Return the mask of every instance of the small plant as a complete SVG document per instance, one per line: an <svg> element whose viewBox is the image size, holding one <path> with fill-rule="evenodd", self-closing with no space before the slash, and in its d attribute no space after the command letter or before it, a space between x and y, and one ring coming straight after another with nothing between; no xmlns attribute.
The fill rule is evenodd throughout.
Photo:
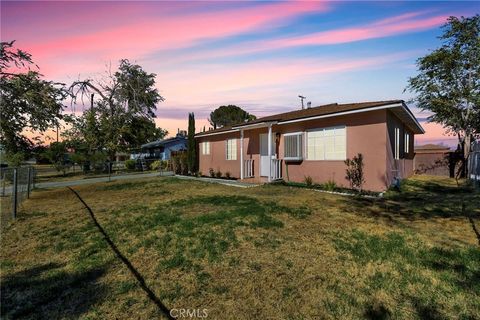
<svg viewBox="0 0 480 320"><path fill-rule="evenodd" d="M132 159L130 159L125 161L125 168L128 170L133 170L135 169L136 161Z"/></svg>
<svg viewBox="0 0 480 320"><path fill-rule="evenodd" d="M337 187L336 182L332 180L328 180L324 185L323 183L323 189L324 189L328 191L335 191L335 190Z"/></svg>
<svg viewBox="0 0 480 320"><path fill-rule="evenodd" d="M228 170L225 174L225 177L228 179L232 178L231 177L231 175L229 171Z"/></svg>
<svg viewBox="0 0 480 320"><path fill-rule="evenodd" d="M307 187L311 187L313 184L313 180L311 176L305 176L304 179L304 183L305 183Z"/></svg>
<svg viewBox="0 0 480 320"><path fill-rule="evenodd" d="M167 160L162 160L161 163L161 169L165 171L169 170L170 166L170 162Z"/></svg>
<svg viewBox="0 0 480 320"><path fill-rule="evenodd" d="M209 168L209 176L213 178L215 177L215 172L213 168Z"/></svg>
<svg viewBox="0 0 480 320"><path fill-rule="evenodd" d="M215 171L215 177L217 178L221 178L222 177L222 173L219 169L216 173Z"/></svg>
<svg viewBox="0 0 480 320"><path fill-rule="evenodd" d="M154 170L155 171L160 169L162 164L160 160L155 160L157 161L152 162L150 166L151 170Z"/></svg>
<svg viewBox="0 0 480 320"><path fill-rule="evenodd" d="M360 152L356 156L351 159L348 159L343 162L347 165L346 174L345 178L349 181L352 189L357 189L361 193L363 183L365 182L364 175L363 166L364 168L363 160L363 156Z"/></svg>

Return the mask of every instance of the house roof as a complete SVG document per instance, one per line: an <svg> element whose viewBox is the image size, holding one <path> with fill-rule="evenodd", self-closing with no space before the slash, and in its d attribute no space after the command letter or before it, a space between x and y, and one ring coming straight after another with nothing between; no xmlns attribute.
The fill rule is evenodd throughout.
<svg viewBox="0 0 480 320"><path fill-rule="evenodd" d="M287 112L268 116L231 126L223 127L219 129L198 133L197 136L206 136L231 131L236 131L243 128L253 127L268 123L283 124L294 122L305 121L313 119L337 116L353 113L371 111L381 109L391 108L394 113L411 128L414 133L424 133L424 131L403 100L389 100L387 101L381 101L341 104L335 103L304 109Z"/></svg>
<svg viewBox="0 0 480 320"><path fill-rule="evenodd" d="M186 137L182 136L177 136L175 137L174 137L166 139L158 140L141 145L141 147L142 149L159 147L162 146L166 146L164 145L169 144L177 142L184 142L188 139Z"/></svg>
<svg viewBox="0 0 480 320"><path fill-rule="evenodd" d="M446 152L450 150L450 147L442 145L432 144L426 144L424 145L419 145L414 147L415 152Z"/></svg>

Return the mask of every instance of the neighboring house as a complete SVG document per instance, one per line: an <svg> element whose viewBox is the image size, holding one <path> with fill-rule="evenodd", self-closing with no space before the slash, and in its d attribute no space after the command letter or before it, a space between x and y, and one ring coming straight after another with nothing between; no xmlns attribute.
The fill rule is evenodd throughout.
<svg viewBox="0 0 480 320"><path fill-rule="evenodd" d="M470 180L474 181L474 185L476 188L480 188L480 140L478 141L474 141L472 144L471 152L469 156L468 165L468 176Z"/></svg>
<svg viewBox="0 0 480 320"><path fill-rule="evenodd" d="M451 169L451 152L449 147L447 146L432 144L428 144L424 145L416 146L414 148L415 153L414 160L414 169L415 173L421 174L425 174L443 176L452 176Z"/></svg>
<svg viewBox="0 0 480 320"><path fill-rule="evenodd" d="M155 141L142 145L139 153L135 153L131 155L131 159L161 160L170 160L171 154L173 152L187 150L187 139L185 131L179 131L175 137Z"/></svg>
<svg viewBox="0 0 480 320"><path fill-rule="evenodd" d="M345 159L351 158L360 153L364 155L365 189L377 191L384 190L389 187L396 177L401 179L413 175L414 135L425 132L403 100L385 101L344 104L331 104L269 116L229 127L198 133L196 137L199 147L199 170L206 175L210 169L224 173L229 172L232 177L254 182L268 182L280 179L301 182L309 175L315 183L324 183L331 180L342 186L350 186L345 178Z"/></svg>

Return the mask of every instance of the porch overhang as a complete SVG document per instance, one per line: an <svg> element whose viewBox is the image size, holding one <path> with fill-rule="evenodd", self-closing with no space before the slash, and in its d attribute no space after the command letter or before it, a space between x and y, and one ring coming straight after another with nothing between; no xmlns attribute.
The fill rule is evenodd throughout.
<svg viewBox="0 0 480 320"><path fill-rule="evenodd" d="M278 123L278 121L265 121L267 122L262 122L250 124L248 124L233 126L232 129L244 130L248 130L260 128L267 128Z"/></svg>

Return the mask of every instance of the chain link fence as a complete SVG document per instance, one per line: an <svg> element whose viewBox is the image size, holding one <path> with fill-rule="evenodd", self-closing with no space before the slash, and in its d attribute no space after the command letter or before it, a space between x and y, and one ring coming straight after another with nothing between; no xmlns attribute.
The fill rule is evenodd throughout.
<svg viewBox="0 0 480 320"><path fill-rule="evenodd" d="M468 175L473 184L476 188L480 188L480 141L477 141L472 144L471 152L469 156L468 167Z"/></svg>
<svg viewBox="0 0 480 320"><path fill-rule="evenodd" d="M34 168L30 166L25 167L11 168L0 168L0 208L1 218L0 223L2 227L10 222L11 220L16 218L19 207L24 200L30 197L30 194L34 186L34 180L35 172Z"/></svg>

